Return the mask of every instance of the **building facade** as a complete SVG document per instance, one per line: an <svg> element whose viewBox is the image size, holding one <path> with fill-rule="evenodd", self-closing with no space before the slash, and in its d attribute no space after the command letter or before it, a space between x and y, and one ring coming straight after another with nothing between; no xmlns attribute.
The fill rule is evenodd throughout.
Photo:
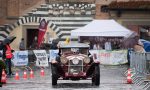
<svg viewBox="0 0 150 90"><path fill-rule="evenodd" d="M114 19L126 27L136 32L140 35L141 38L146 39L148 40L150 36L150 27L149 29L150 23L150 1L148 0L0 0L0 39L4 39L8 36L13 35L17 36L17 39L12 43L15 47L13 48L18 48L18 42L22 39L20 38L25 38L26 43L26 47L28 48L32 42L33 38L38 35L37 34L38 28L39 23L42 18L46 19L49 22L48 27L47 33L45 34L45 38L46 38L45 42L47 42L49 37L54 38L58 38L63 41L65 38L70 37L70 31L84 26L94 19ZM77 37L73 37L74 40L77 40ZM31 35L29 34L32 33Z"/></svg>

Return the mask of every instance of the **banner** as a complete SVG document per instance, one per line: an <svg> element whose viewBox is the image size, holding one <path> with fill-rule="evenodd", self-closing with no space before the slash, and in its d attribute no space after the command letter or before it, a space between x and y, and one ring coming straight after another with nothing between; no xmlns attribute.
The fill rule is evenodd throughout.
<svg viewBox="0 0 150 90"><path fill-rule="evenodd" d="M127 50L122 50L114 51L110 51L100 50L99 53L100 60L101 64L114 65L124 64L127 63Z"/></svg>
<svg viewBox="0 0 150 90"><path fill-rule="evenodd" d="M45 19L42 19L39 26L38 39L38 48L39 48L43 40L45 33L47 29L47 23Z"/></svg>
<svg viewBox="0 0 150 90"><path fill-rule="evenodd" d="M45 50L33 50L33 51L35 55L37 60L36 61L36 66L46 67L49 66L48 61L48 59L47 54Z"/></svg>
<svg viewBox="0 0 150 90"><path fill-rule="evenodd" d="M89 51L93 57L93 60L97 60L100 61L101 64L108 65L116 65L123 64L127 63L127 50L123 50L113 51L99 50L91 50Z"/></svg>
<svg viewBox="0 0 150 90"><path fill-rule="evenodd" d="M15 67L16 66L23 66L28 65L28 51L16 51L13 53L14 57L13 56L12 61Z"/></svg>
<svg viewBox="0 0 150 90"><path fill-rule="evenodd" d="M49 50L50 54L49 53L50 58L49 56L49 62L51 62L51 61L56 59L56 57L58 54L59 50Z"/></svg>

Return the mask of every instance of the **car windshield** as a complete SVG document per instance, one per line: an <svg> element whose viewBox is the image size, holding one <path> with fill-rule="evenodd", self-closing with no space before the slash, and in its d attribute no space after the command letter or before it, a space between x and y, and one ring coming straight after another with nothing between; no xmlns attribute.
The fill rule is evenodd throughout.
<svg viewBox="0 0 150 90"><path fill-rule="evenodd" d="M73 54L83 54L87 55L88 53L88 49L84 48L66 48L61 50L62 54L66 55Z"/></svg>

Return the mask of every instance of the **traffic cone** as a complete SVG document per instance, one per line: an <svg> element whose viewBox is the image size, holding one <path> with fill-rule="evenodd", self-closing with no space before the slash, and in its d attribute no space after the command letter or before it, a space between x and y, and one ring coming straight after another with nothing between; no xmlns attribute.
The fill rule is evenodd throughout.
<svg viewBox="0 0 150 90"><path fill-rule="evenodd" d="M23 73L23 78L26 79L27 79L27 72L25 70Z"/></svg>
<svg viewBox="0 0 150 90"><path fill-rule="evenodd" d="M16 72L15 76L15 80L19 80L20 78L18 72Z"/></svg>
<svg viewBox="0 0 150 90"><path fill-rule="evenodd" d="M41 76L44 76L45 74L44 69L41 69Z"/></svg>
<svg viewBox="0 0 150 90"><path fill-rule="evenodd" d="M7 76L4 69L3 68L2 73L1 82L4 84L6 84L6 79L7 81L6 76Z"/></svg>
<svg viewBox="0 0 150 90"><path fill-rule="evenodd" d="M131 69L128 69L127 78L127 84L132 84L131 71Z"/></svg>
<svg viewBox="0 0 150 90"><path fill-rule="evenodd" d="M32 70L30 72L30 78L34 78L34 74Z"/></svg>

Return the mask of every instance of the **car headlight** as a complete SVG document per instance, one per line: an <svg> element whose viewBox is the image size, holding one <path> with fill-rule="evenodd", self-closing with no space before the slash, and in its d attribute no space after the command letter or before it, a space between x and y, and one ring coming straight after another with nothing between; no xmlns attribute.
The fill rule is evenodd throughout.
<svg viewBox="0 0 150 90"><path fill-rule="evenodd" d="M76 65L79 63L79 59L75 58L72 60L72 62L75 66Z"/></svg>
<svg viewBox="0 0 150 90"><path fill-rule="evenodd" d="M85 57L84 59L84 63L88 64L89 62L90 64L90 58L89 57Z"/></svg>
<svg viewBox="0 0 150 90"><path fill-rule="evenodd" d="M67 58L62 56L60 59L61 59L61 63L65 64L69 61L68 60Z"/></svg>

